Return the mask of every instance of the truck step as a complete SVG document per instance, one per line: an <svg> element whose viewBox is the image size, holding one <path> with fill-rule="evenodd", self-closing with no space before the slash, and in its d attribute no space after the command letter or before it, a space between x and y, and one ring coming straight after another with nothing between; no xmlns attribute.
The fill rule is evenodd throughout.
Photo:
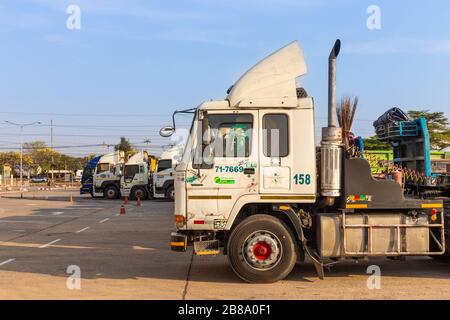
<svg viewBox="0 0 450 320"><path fill-rule="evenodd" d="M216 255L220 253L219 245L219 241L217 240L209 240L205 241L198 241L194 242L194 251L196 255Z"/></svg>

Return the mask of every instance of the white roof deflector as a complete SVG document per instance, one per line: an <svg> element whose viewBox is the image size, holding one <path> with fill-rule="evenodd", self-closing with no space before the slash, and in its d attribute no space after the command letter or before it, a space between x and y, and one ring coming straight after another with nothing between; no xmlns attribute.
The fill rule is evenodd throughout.
<svg viewBox="0 0 450 320"><path fill-rule="evenodd" d="M307 73L307 68L304 59L303 53L297 41L294 41L263 59L246 72L232 87L226 99L230 102L230 107L294 107L297 105L296 84L296 78Z"/></svg>

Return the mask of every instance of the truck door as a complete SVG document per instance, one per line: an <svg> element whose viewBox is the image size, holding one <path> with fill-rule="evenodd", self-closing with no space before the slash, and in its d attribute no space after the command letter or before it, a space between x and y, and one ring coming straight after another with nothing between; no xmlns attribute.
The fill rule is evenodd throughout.
<svg viewBox="0 0 450 320"><path fill-rule="evenodd" d="M218 187L218 220L222 219L226 220L236 202L242 195L258 194L258 148L257 138L258 126L258 112L246 110L239 112L235 112L225 117L219 114L212 114L211 117L217 119L212 122L217 130L216 144L216 148L221 145L222 152L216 151L214 161L214 185Z"/></svg>
<svg viewBox="0 0 450 320"><path fill-rule="evenodd" d="M296 109L292 110L259 110L259 117L261 129L260 136L260 177L259 192L265 194L291 194L299 195L297 199L291 196L287 199L313 201L315 196L316 184L315 154L314 137L314 122L312 109Z"/></svg>
<svg viewBox="0 0 450 320"><path fill-rule="evenodd" d="M254 130L255 126L258 122L258 111L230 111L213 110L204 115L207 119L209 134L211 135L208 145L201 147L205 150L202 155L203 161L208 160L206 164L190 166L186 179L188 218L189 225L189 212L195 213L196 219L203 215L205 224L225 222L237 198L243 193L257 193L257 176L258 146ZM196 138L195 148L197 151L200 138ZM201 121L197 121L198 126L204 125Z"/></svg>

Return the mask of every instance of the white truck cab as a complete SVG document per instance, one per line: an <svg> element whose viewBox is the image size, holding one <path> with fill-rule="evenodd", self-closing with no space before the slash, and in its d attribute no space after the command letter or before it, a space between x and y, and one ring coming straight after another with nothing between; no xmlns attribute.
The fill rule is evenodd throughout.
<svg viewBox="0 0 450 320"><path fill-rule="evenodd" d="M153 176L153 194L154 198L165 198L173 201L175 196L174 185L174 180L175 168L178 162L181 157L184 147L181 145L177 145L163 152L157 162L156 168L155 172Z"/></svg>
<svg viewBox="0 0 450 320"><path fill-rule="evenodd" d="M107 199L116 199L120 197L120 181L122 166L124 162L124 152L120 151L115 151L117 152L107 154L101 157L96 167L93 177L93 190L92 197L103 197Z"/></svg>
<svg viewBox="0 0 450 320"><path fill-rule="evenodd" d="M152 196L151 187L151 166L148 153L145 151L140 151L129 158L123 167L123 171L120 182L121 197L128 197L132 200L138 199L145 200Z"/></svg>

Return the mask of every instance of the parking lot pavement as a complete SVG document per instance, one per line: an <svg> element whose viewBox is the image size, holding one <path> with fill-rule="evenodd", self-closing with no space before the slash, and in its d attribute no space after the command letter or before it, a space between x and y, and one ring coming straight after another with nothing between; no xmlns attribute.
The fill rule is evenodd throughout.
<svg viewBox="0 0 450 320"><path fill-rule="evenodd" d="M131 202L126 206L126 215L119 215L121 201L100 200L78 195L73 191L50 191L24 195L24 200L18 195L3 196L0 200L0 299L334 299L394 299L401 298L424 299L450 299L450 264L440 263L428 258L408 258L406 263L384 259L359 262L347 262L336 265L326 272L325 281L317 278L311 263L299 263L288 278L275 284L254 285L241 282L231 270L224 256L213 256L203 257L193 256L191 251L184 253L171 252L168 246L168 239L173 224L172 203L163 201L143 201L141 208ZM367 282L369 276L366 272L369 265L378 265L381 270L381 289L368 289ZM81 277L80 289L74 276L78 269Z"/></svg>

